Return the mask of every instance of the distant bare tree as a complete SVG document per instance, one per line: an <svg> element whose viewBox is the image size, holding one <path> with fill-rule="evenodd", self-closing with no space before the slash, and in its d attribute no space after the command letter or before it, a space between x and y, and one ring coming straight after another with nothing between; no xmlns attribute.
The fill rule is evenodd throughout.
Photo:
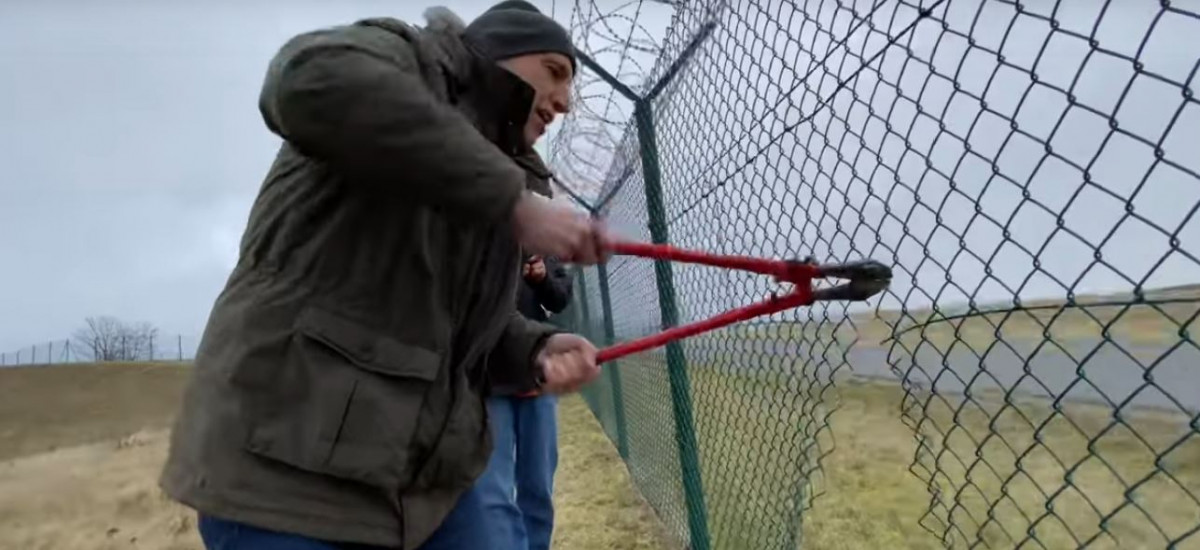
<svg viewBox="0 0 1200 550"><path fill-rule="evenodd" d="M128 324L116 318L107 316L85 318L85 325L74 333L71 345L75 352L82 357L95 361L137 361L154 359L154 342L158 334L158 329L149 323Z"/></svg>
<svg viewBox="0 0 1200 550"><path fill-rule="evenodd" d="M150 360L154 359L154 343L159 330L148 322L142 322L135 325L128 325L124 326L126 335L124 347L127 361Z"/></svg>
<svg viewBox="0 0 1200 550"><path fill-rule="evenodd" d="M103 316L85 318L85 327L79 329L73 334L72 344L79 356L96 361L110 361L115 360L121 337L121 324L119 320L112 317Z"/></svg>

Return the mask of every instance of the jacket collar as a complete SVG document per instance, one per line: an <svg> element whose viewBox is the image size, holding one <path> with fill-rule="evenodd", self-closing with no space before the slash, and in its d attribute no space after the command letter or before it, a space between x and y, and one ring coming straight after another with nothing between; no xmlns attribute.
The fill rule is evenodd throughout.
<svg viewBox="0 0 1200 550"><path fill-rule="evenodd" d="M518 76L494 63L472 53L473 67L467 74L461 75L455 80L460 97L467 106L477 112L487 134L497 136L497 143L508 155L516 157L531 153L532 149L525 142L524 129L533 106L535 95L534 89Z"/></svg>

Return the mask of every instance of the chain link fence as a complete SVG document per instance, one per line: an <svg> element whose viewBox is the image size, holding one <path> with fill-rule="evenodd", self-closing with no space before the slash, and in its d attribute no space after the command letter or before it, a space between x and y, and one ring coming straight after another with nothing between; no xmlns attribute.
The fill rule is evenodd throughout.
<svg viewBox="0 0 1200 550"><path fill-rule="evenodd" d="M871 257L894 267L893 288L868 304L820 304L714 332L610 364L584 395L629 467L634 481L677 539L691 548L796 548L805 544L806 522L832 494L826 474L845 464L902 464L882 485L903 474L923 540L949 548L1200 548L1200 350L1192 339L1200 284L1200 108L1194 94L1200 62L1200 2L935 0L707 1L669 3L632 1L601 10L596 2L576 2L571 30L586 58L573 113L550 153L566 187L579 181L581 201L625 237L723 253L837 262ZM605 266L577 270L575 302L558 320L604 344L642 336L762 298L775 288L766 279L708 268L619 257ZM834 441L893 438L903 431L904 454L877 446L839 451ZM883 403L891 425L857 422L854 415ZM868 515L861 522L887 522L888 517ZM656 24L666 38L650 41ZM879 462L862 462L868 448Z"/></svg>

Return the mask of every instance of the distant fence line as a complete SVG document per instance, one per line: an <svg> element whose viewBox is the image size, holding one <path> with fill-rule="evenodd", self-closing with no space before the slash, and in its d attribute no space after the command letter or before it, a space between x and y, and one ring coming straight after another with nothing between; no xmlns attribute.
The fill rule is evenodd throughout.
<svg viewBox="0 0 1200 550"><path fill-rule="evenodd" d="M189 361L194 359L198 339L194 336L181 334L159 335L152 338L148 346L141 346L142 349L113 354L108 359L96 357L89 345L72 338L53 339L43 343L33 344L5 352L0 352L0 367L47 365L94 362L119 361Z"/></svg>

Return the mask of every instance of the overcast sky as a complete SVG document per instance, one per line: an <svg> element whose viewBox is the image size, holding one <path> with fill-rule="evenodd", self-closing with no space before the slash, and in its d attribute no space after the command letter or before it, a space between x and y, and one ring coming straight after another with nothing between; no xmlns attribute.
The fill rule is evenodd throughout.
<svg viewBox="0 0 1200 550"><path fill-rule="evenodd" d="M0 352L67 336L89 315L113 315L127 320L154 322L164 333L198 337L212 302L236 260L237 243L251 203L279 143L262 125L256 102L266 63L283 41L295 33L372 16L392 16L422 24L427 2L279 0L150 1L4 0L0 8L0 222ZM469 21L494 1L454 0L441 2ZM534 3L567 25L570 11L547 0Z"/></svg>

